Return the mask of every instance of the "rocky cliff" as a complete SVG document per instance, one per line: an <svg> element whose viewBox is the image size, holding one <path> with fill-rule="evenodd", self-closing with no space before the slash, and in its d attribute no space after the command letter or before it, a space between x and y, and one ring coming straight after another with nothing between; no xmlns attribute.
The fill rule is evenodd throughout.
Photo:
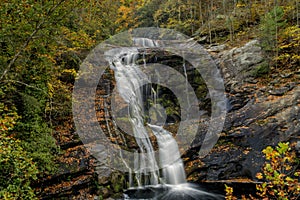
<svg viewBox="0 0 300 200"><path fill-rule="evenodd" d="M261 152L267 145L274 146L281 141L289 141L294 145L299 145L300 131L300 70L297 71L283 70L279 73L271 74L262 78L257 76L257 70L265 63L263 53L257 40L253 40L240 47L228 49L225 45L209 47L208 50L216 60L223 74L228 102L228 111L225 124L220 138L218 143L209 155L203 158L194 159L191 163L187 162L187 171L189 176L189 180L194 182L209 181L231 180L242 179L249 182L256 181L256 173L260 171L265 160Z"/></svg>

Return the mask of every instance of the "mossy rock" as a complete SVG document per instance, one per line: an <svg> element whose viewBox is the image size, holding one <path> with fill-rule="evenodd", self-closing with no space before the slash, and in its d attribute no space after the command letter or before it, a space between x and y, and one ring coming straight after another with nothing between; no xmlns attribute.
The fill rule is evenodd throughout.
<svg viewBox="0 0 300 200"><path fill-rule="evenodd" d="M114 172L113 174L112 172L111 178L111 182L112 188L114 192L119 193L123 191L125 184L125 176L119 172Z"/></svg>

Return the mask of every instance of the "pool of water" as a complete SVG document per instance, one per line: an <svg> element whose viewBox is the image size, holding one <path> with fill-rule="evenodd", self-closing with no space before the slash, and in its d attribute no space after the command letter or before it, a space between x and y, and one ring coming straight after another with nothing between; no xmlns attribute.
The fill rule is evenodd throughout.
<svg viewBox="0 0 300 200"><path fill-rule="evenodd" d="M163 185L149 186L138 188L130 188L124 192L124 199L143 199L164 200L219 200L224 199L224 196L220 194L216 191L212 191L208 192L206 188L201 187L201 186L188 183L184 183L186 184L172 185Z"/></svg>

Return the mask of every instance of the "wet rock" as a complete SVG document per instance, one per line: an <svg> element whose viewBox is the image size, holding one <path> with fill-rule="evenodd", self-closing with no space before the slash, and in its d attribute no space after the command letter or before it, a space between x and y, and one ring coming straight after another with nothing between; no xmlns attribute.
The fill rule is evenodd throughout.
<svg viewBox="0 0 300 200"><path fill-rule="evenodd" d="M206 133L208 125L204 123L209 122L205 119L194 141L192 150L185 155L185 163L187 170L188 180L198 182L205 180L217 181L218 180L237 179L241 178L246 179L255 180L256 173L260 171L265 160L261 151L268 145L275 145L280 141L288 141L292 136L299 137L300 133L300 122L299 118L300 114L300 95L298 83L293 82L280 86L281 82L281 78L288 79L294 75L288 74L283 77L274 76L274 81L270 84L261 88L257 85L258 81L253 75L253 70L263 62L262 51L257 40L253 40L242 47L226 50L227 46L211 46L209 51L214 54L221 69L224 77L228 101L228 112L221 138L211 153L204 158L199 158L197 154ZM98 174L96 180L101 187L98 191L98 195L105 198L109 198L116 194L120 194L126 186L125 175L118 172L113 172L102 166L96 166L96 170ZM110 91L106 89L112 86L111 80L107 80L102 86L99 86L99 104L97 104L99 112L99 122L102 126L105 122L104 101L106 101ZM150 55L149 60L158 61L162 63L173 67L178 71L183 74L182 59L177 56L168 54L164 55L153 56ZM190 80L191 86L198 85L204 81L198 80L199 74L196 74L191 65L187 63L186 68L188 75L195 79ZM74 171L67 171L71 174L81 169L89 170L88 165L83 158L74 165ZM111 140L117 139L117 144L126 144L128 148L132 149L136 147L132 139L125 138L124 143L114 136ZM78 150L69 153L69 157L77 159L82 156L87 156L84 152ZM204 99L210 99L207 95L207 87L200 88L199 96ZM90 184L93 180L91 176L86 182L82 181L77 182L80 187L85 183ZM300 152L300 143L298 140L295 149ZM75 188L72 186L64 188L68 192ZM208 103L202 100L204 107L209 108ZM66 145L65 150L78 145ZM119 110L121 114L125 109L121 105ZM173 118L172 122L180 121L181 120ZM145 190L145 192L151 193L151 190ZM176 77L171 80L177 81ZM169 118L175 115L169 115Z"/></svg>
<svg viewBox="0 0 300 200"><path fill-rule="evenodd" d="M242 164L236 163L230 163L229 168L228 168L220 173L218 177L219 180L227 180L239 178L244 178L253 179L252 170L248 167L243 166Z"/></svg>
<svg viewBox="0 0 300 200"><path fill-rule="evenodd" d="M288 73L284 73L279 75L283 78L289 78L294 74L290 72Z"/></svg>
<svg viewBox="0 0 300 200"><path fill-rule="evenodd" d="M291 83L291 89L281 96L267 96L267 94L260 96L253 94L252 100L248 101L247 104L228 113L223 130L225 134L219 139L218 143L211 153L201 160L202 164L197 170L193 169L193 173L189 174L189 180L199 181L204 180L224 180L240 178L245 178L256 181L255 174L260 172L265 160L261 151L269 145L274 146L281 141L287 141L300 137L300 87ZM237 99L243 96L242 90L231 94ZM192 164L197 165L197 163Z"/></svg>

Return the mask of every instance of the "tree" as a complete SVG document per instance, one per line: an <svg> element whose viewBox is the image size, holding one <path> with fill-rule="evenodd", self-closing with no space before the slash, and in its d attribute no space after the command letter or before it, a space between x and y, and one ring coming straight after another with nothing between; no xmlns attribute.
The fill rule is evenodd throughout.
<svg viewBox="0 0 300 200"><path fill-rule="evenodd" d="M154 14L154 19L156 24L162 27L166 28L175 29L189 35L191 35L199 28L200 24L199 15L197 14L202 12L199 9L199 5L197 1L193 0L184 1L180 0L173 0L169 1L164 1L159 8Z"/></svg>
<svg viewBox="0 0 300 200"><path fill-rule="evenodd" d="M273 56L278 53L278 35L280 28L284 27L286 23L283 19L284 13L283 7L275 6L273 10L265 14L266 15L262 17L260 24L260 31L261 31L260 35L261 41L261 45L265 52L270 55Z"/></svg>
<svg viewBox="0 0 300 200"><path fill-rule="evenodd" d="M160 0L152 0L147 2L137 10L135 14L135 18L136 18L140 27L156 27L157 25L157 23L155 21L154 16L153 14L159 9L160 5L160 4L164 3Z"/></svg>

